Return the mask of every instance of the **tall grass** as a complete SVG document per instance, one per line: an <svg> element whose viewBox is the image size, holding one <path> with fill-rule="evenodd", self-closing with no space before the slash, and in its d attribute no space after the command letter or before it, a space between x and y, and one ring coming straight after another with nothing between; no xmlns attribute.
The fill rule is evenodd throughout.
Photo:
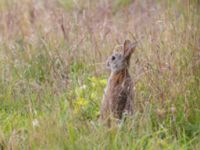
<svg viewBox="0 0 200 150"><path fill-rule="evenodd" d="M194 0L174 1L160 1L150 0L146 1L134 0L101 1L93 0L50 0L46 1L28 0L0 0L0 7L0 136L0 149L198 149L200 144L200 22L199 1ZM135 113L133 117L129 118L118 127L106 128L98 123L99 109L108 73L105 69L106 60L116 46L122 43L126 39L133 39L134 35L139 41L138 47L131 61L130 70L135 83L135 92L134 106Z"/></svg>

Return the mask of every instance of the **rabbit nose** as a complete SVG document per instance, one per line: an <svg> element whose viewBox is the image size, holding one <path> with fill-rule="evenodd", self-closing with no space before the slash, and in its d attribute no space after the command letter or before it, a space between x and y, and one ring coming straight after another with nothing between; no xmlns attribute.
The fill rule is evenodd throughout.
<svg viewBox="0 0 200 150"><path fill-rule="evenodd" d="M115 56L111 56L113 57L110 59L115 60Z"/></svg>

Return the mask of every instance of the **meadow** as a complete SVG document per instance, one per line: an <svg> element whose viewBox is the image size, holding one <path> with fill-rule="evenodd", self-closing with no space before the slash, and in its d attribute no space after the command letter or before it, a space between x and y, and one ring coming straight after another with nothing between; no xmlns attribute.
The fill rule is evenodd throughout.
<svg viewBox="0 0 200 150"><path fill-rule="evenodd" d="M0 150L37 149L45 150L68 149L86 150L90 149L127 150L159 150L163 149L174 150L198 150L200 146L200 0L194 0L65 0L0 0ZM106 60L113 50L127 39L134 40L134 36L138 41L138 46L131 59L130 72L135 84L134 116L126 119L120 126L108 128L98 123L100 106L109 73L106 69Z"/></svg>

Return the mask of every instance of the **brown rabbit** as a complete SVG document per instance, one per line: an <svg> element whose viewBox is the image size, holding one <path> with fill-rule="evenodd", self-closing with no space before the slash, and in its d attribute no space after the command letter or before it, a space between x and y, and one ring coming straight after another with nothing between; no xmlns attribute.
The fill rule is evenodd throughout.
<svg viewBox="0 0 200 150"><path fill-rule="evenodd" d="M111 71L110 78L109 76L107 87L106 87L101 107L100 117L100 121L104 121L108 123L108 126L111 118L116 118L114 119L120 120L122 117L123 113L126 113L132 115L133 113L133 95L134 97L133 88L133 82L129 73L128 70L129 65L131 56L134 51L136 46L136 42L132 44L129 40L125 40L122 52L115 52L108 58L107 62L107 66Z"/></svg>

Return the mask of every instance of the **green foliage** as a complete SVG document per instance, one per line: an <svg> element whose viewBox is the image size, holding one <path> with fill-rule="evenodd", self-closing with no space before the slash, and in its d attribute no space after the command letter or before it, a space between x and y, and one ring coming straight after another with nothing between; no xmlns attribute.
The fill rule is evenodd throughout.
<svg viewBox="0 0 200 150"><path fill-rule="evenodd" d="M72 94L75 96L74 109L75 113L80 114L83 119L90 119L88 120L96 119L99 115L100 100L102 99L103 94L103 88L105 87L106 83L106 79L99 78L93 77L89 77L82 83L83 84L76 87Z"/></svg>
<svg viewBox="0 0 200 150"><path fill-rule="evenodd" d="M114 14L115 13L119 11L121 10L119 9L122 9L127 6L131 4L133 1L134 0L116 0L115 2L114 0L113 9Z"/></svg>
<svg viewBox="0 0 200 150"><path fill-rule="evenodd" d="M65 9L69 11L69 10L73 9L74 5L74 0L58 0L61 6L65 8Z"/></svg>
<svg viewBox="0 0 200 150"><path fill-rule="evenodd" d="M87 0L82 1L78 0L39 1L25 0L19 1L15 0L0 0L0 149L100 149L131 149L157 149L200 149L200 76L199 47L200 32L199 23L199 5L196 0L191 1L190 5L186 5L188 1L157 1L123 0L109 1ZM105 70L106 58L117 43L123 43L124 39L132 39L132 33L138 36L138 47L132 57L130 68L130 72L135 82L134 116L122 121L120 125L107 128L98 122L101 102L107 82L108 75Z"/></svg>

